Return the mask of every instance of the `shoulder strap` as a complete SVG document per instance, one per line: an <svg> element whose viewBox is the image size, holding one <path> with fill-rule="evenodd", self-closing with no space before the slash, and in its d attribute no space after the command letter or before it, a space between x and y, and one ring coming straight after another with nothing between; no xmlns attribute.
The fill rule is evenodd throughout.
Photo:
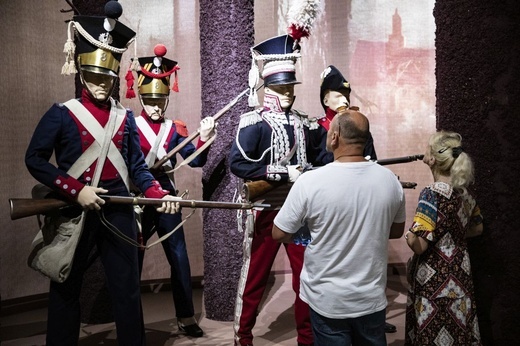
<svg viewBox="0 0 520 346"><path fill-rule="evenodd" d="M126 115L126 110L111 98L110 100L112 105L109 121L104 129L93 116L76 98L63 103L79 120L95 138L95 142L81 155L71 167L67 173L76 179L97 159L98 159L92 183L93 187L97 185L101 175L102 169L107 157L109 157L127 186L129 185L127 169L121 154L113 144L112 138L115 133L124 120Z"/></svg>

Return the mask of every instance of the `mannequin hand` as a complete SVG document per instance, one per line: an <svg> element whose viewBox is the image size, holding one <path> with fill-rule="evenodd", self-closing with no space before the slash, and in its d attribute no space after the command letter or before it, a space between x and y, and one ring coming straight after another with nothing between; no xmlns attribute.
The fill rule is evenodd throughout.
<svg viewBox="0 0 520 346"><path fill-rule="evenodd" d="M296 179L301 175L301 171L302 169L300 165L289 165L287 166L289 178L289 182L295 182Z"/></svg>
<svg viewBox="0 0 520 346"><path fill-rule="evenodd" d="M82 208L92 210L101 210L101 205L105 205L105 201L96 194L101 193L107 193L108 190L101 188L88 186L84 186L79 193L77 200L78 204L80 204Z"/></svg>
<svg viewBox="0 0 520 346"><path fill-rule="evenodd" d="M200 134L200 138L203 142L207 142L210 138L214 136L215 132L215 125L214 118L210 116L203 119L200 123L200 128L199 132Z"/></svg>
<svg viewBox="0 0 520 346"><path fill-rule="evenodd" d="M157 207L156 210L159 212L169 214L175 214L179 212L180 212L181 208L179 203L178 203L174 201L179 201L183 199L180 197L173 196L169 195L167 195L162 198L165 202L162 203L161 207Z"/></svg>

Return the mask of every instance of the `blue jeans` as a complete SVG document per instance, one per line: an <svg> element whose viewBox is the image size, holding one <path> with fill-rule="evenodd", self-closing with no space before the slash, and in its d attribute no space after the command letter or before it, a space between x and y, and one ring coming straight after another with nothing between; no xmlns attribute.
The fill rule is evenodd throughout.
<svg viewBox="0 0 520 346"><path fill-rule="evenodd" d="M310 315L314 338L315 345L320 346L337 346L364 345L387 346L384 328L385 324L385 309L371 314L355 318L335 319L325 317L319 314L310 307Z"/></svg>

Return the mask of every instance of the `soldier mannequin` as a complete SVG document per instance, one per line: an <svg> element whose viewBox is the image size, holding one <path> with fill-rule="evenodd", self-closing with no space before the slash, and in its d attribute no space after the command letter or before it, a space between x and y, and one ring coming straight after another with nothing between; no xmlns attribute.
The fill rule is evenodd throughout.
<svg viewBox="0 0 520 346"><path fill-rule="evenodd" d="M129 238L136 240L137 235L132 207L123 205L108 205L96 194L105 192L112 195L129 196L129 179L148 197L172 199L148 171L141 152L134 118L115 100L110 97L118 74L121 55L136 34L116 19L122 12L121 6L115 1L109 1L104 9L108 17L75 16L69 25L76 27L78 60L76 64L80 71L83 88L80 99L53 105L42 118L36 128L26 153L25 162L30 173L40 182L52 189L56 193L79 204L74 207L64 209L61 214L66 217L75 217L81 213L81 209L101 211L105 219ZM118 342L122 345L145 345L144 327L141 310L137 248L120 240L101 221L97 213L89 211L86 216L82 234L76 250L73 264L69 277L62 283L51 281L50 285L46 345L76 345L79 339L80 323L79 295L90 252L96 246L103 263L113 306ZM106 159L98 164L104 138L110 139ZM178 211L178 206L167 203L156 210L171 213ZM74 61L68 60L64 72L75 70ZM56 166L49 161L54 153ZM72 48L67 57L72 58Z"/></svg>
<svg viewBox="0 0 520 346"><path fill-rule="evenodd" d="M135 119L139 130L141 147L148 165L152 166L168 152L188 138L188 132L184 123L178 120L173 121L164 118L170 94L170 78L174 73L176 78L178 66L176 62L165 58L166 48L162 45L157 45L154 50L155 56L139 58L138 83L138 93L143 109L140 116ZM194 309L192 297L191 274L183 228L181 227L161 243L171 269L171 286L179 330L193 337L203 337L203 331L198 325L194 317ZM145 245L155 232L161 237L173 230L182 222L182 216L180 212L173 215L159 214L155 209L145 207L141 217L143 240ZM215 125L213 117L206 117L201 121L199 130L200 138L196 147L190 142L178 152L185 159L202 146L215 135ZM162 170L154 175L163 188L170 191L171 195L176 196L176 191L174 184L173 173L168 174L163 171L176 166L176 156L174 155ZM202 167L206 162L209 145L195 158L188 164L192 167ZM139 251L139 265L142 272L144 256L144 251ZM178 85L174 83L174 90Z"/></svg>
<svg viewBox="0 0 520 346"><path fill-rule="evenodd" d="M313 141L314 145L324 148L326 140L326 135L332 120L337 113L338 109L350 107L350 96L351 90L349 82L346 80L338 69L331 65L322 72L321 77L322 82L320 86L320 101L325 112L325 114L318 118L318 122L321 128L317 131L318 135ZM370 134L365 147L364 154L367 159L373 160L377 160L376 152L374 147L372 135ZM321 166L333 161L333 155L329 152L321 152L316 163Z"/></svg>
<svg viewBox="0 0 520 346"><path fill-rule="evenodd" d="M252 48L254 60L264 60L262 75L265 88L263 107L242 115L235 141L232 146L229 160L232 173L246 180L260 180L294 182L305 168L313 161L315 155L306 139L316 123L311 124L307 117L292 109L294 98L294 85L298 83L295 76L295 62L299 55L299 51L293 51L293 40L288 34L267 40ZM246 243L252 242L250 247L245 245L244 260L235 313L235 345L252 345L253 340L252 330L256 321L257 312L266 287L270 271L280 245L271 238L272 221L278 212L273 210L257 212L253 229L248 229L246 233ZM299 345L313 345L308 305L299 299L299 276L303 263L304 245L294 243L284 244L293 272L292 286L296 294L295 305L295 316L298 335L297 340ZM254 76L254 71L249 76Z"/></svg>

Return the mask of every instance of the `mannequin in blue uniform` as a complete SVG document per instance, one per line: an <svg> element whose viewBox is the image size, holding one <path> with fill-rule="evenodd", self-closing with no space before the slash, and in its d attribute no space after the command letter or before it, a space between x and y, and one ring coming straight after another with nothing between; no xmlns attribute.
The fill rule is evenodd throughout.
<svg viewBox="0 0 520 346"><path fill-rule="evenodd" d="M106 17L75 16L69 25L69 34L74 26L77 37L77 66L73 60L71 44L64 72L74 72L78 66L83 89L80 98L61 104L54 104L41 119L35 130L27 150L25 160L29 172L40 182L52 189L55 194L75 202L76 206L64 209L61 214L68 217L80 215L82 208L88 210L82 234L76 250L70 276L62 283L51 281L50 285L46 345L76 345L79 339L80 323L79 296L89 253L96 246L102 260L112 301L119 345L145 345L144 327L141 310L137 247L122 241L101 222L100 214L127 237L136 240L137 236L132 206L106 204L97 194L128 196L130 181L142 191L146 197L173 199L159 184L149 172L140 149L137 129L133 115L126 110L111 96L119 71L119 63L122 53L133 40L135 33L116 19L122 12L121 6L115 1L109 1L105 7ZM98 160L105 137L109 148L106 159L98 164ZM157 209L170 214L179 211L178 206L168 203ZM56 164L49 162L54 153Z"/></svg>
<svg viewBox="0 0 520 346"><path fill-rule="evenodd" d="M318 127L317 122L312 122L302 113L292 109L294 98L294 87L297 82L295 74L295 62L299 56L299 47L293 49L294 42L291 36L285 35L269 39L252 48L254 62L263 60L264 93L263 106L241 116L235 142L233 142L229 158L231 172L244 180L261 180L287 182L294 182L302 172L314 161L316 156L308 141L309 133ZM274 241L271 234L273 220L277 213L274 209L256 212L254 230L248 230L246 241L251 242L250 246L245 245L244 258L235 314L235 345L251 345L253 341L252 330L255 324L259 306L264 293L271 268L281 244ZM297 333L298 345L313 345L313 340L308 305L299 298L299 277L303 263L304 244L284 244L293 273L292 287L296 294L295 305L295 314ZM250 87L255 81L250 82Z"/></svg>
<svg viewBox="0 0 520 346"><path fill-rule="evenodd" d="M150 167L188 137L188 131L185 124L179 120L173 121L165 118L165 112L168 105L170 90L170 80L173 74L175 78L173 90L178 91L177 80L177 72L179 68L176 62L164 57L167 51L165 45L157 44L154 50L155 56L137 58L141 68L137 71L138 77L138 94L143 108L141 114L136 119L139 131L141 147L147 163ZM170 266L171 273L170 280L178 326L179 330L193 337L203 337L203 331L198 325L194 317L194 309L192 297L191 272L183 229L182 226L161 243ZM143 243L147 242L156 231L160 238L175 229L182 222L182 216L180 212L172 215L159 213L153 208L145 207L141 216ZM200 148L201 152L188 165L192 167L201 167L206 163L209 146L204 144L215 135L215 126L213 117L207 117L201 121L199 131L200 137L197 143L197 147L190 142L179 151L180 156L185 159ZM176 166L176 154L154 175L163 188L169 191L171 195L176 195L173 172L166 173ZM142 270L145 251L139 251L139 258L140 269Z"/></svg>

